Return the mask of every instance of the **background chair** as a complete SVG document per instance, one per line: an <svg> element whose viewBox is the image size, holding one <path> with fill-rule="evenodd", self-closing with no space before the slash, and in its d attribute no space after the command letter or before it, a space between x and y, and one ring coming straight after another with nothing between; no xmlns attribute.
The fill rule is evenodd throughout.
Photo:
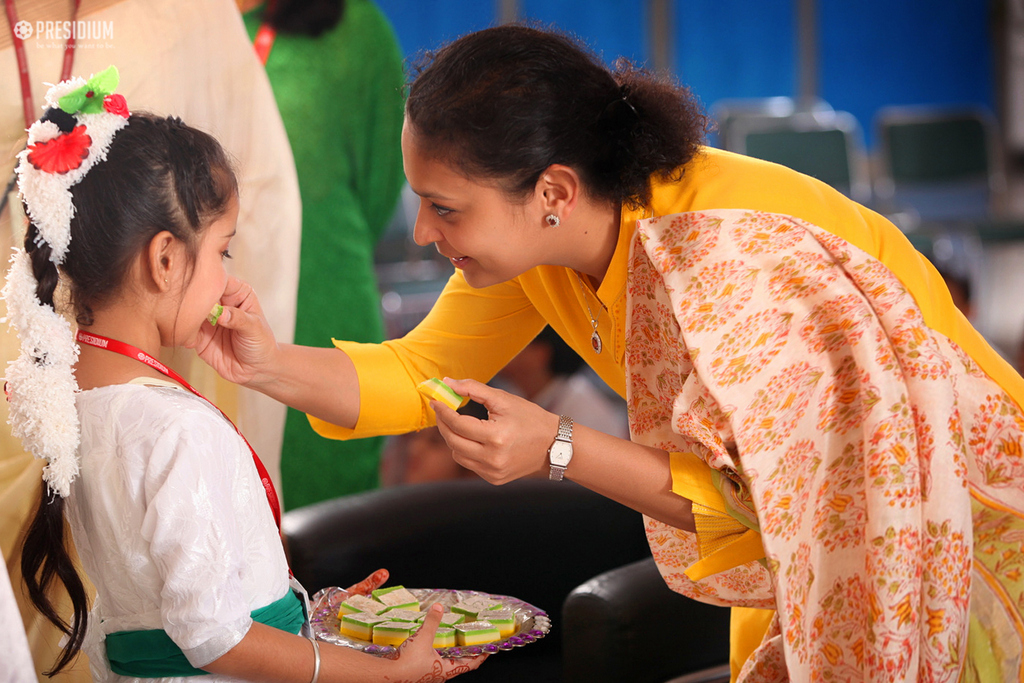
<svg viewBox="0 0 1024 683"><path fill-rule="evenodd" d="M666 585L651 557L612 570L595 577L573 590L562 607L564 680L568 683L663 683L670 678L697 683L717 683L728 680L730 610L726 608L701 603L674 592Z"/></svg>
<svg viewBox="0 0 1024 683"><path fill-rule="evenodd" d="M514 596L550 613L553 619L551 633L540 641L510 652L499 653L477 671L467 675L467 681L561 681L561 644L567 632L557 612L568 594L587 579L628 562L650 556L640 514L568 481L524 480L497 487L480 480L458 480L374 490L288 511L282 521L292 569L311 594L326 586L348 586L383 566L391 571L390 585L402 584L410 588L442 588L476 590Z"/></svg>
<svg viewBox="0 0 1024 683"><path fill-rule="evenodd" d="M787 116L739 119L732 124L730 132L732 151L781 164L822 181L862 204L871 203L871 188L862 130L855 117L847 112L825 110L796 112Z"/></svg>
<svg viewBox="0 0 1024 683"><path fill-rule="evenodd" d="M887 213L908 212L918 220L896 222L905 230L914 230L922 223L947 222L974 222L988 219L993 213L993 199L1006 185L998 155L998 133L994 117L987 111L977 108L887 107L878 112L875 122L880 150L879 171L875 186L881 209Z"/></svg>
<svg viewBox="0 0 1024 683"><path fill-rule="evenodd" d="M791 116L799 112L827 113L833 111L832 106L820 98L816 98L801 104L789 97L778 96L762 98L730 98L717 101L710 107L710 114L716 125L710 139L711 143L717 147L735 152L739 142L734 124L745 121L783 118Z"/></svg>

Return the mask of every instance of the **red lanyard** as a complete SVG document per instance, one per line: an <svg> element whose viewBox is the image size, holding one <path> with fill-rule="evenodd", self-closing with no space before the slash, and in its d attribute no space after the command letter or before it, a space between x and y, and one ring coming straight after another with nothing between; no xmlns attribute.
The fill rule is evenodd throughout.
<svg viewBox="0 0 1024 683"><path fill-rule="evenodd" d="M10 30L17 58L21 86L23 111L26 129L38 118L33 103L27 57L24 46L24 41L18 34L16 27L18 19L13 0L5 0L5 7ZM66 43L64 58L60 80L64 81L70 77L73 65L75 46L74 32L72 31ZM75 0L73 14L71 22L73 28L77 17L81 0Z"/></svg>
<svg viewBox="0 0 1024 683"><path fill-rule="evenodd" d="M137 360L148 365L164 375L174 380L198 397L202 399L218 410L235 429L249 448L266 493L276 524L280 530L281 520L280 506L274 485L266 469L253 448L227 415L195 389L180 375L140 349L125 343L99 335L78 330L76 339L80 343L118 353Z"/></svg>
<svg viewBox="0 0 1024 683"><path fill-rule="evenodd" d="M262 65L265 66L276 38L276 29L264 22L258 30L254 40L254 48L258 58Z"/></svg>

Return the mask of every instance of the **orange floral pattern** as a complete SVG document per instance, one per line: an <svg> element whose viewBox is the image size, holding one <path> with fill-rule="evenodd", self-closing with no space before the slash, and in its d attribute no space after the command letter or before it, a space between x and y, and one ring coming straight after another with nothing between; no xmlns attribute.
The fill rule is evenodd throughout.
<svg viewBox="0 0 1024 683"><path fill-rule="evenodd" d="M684 306L679 313L680 324L688 331L694 332L715 330L731 320L737 311L742 310L752 297L757 271L745 268L740 261L716 263L702 270L689 282L685 291ZM717 302L714 306L711 301Z"/></svg>
<svg viewBox="0 0 1024 683"><path fill-rule="evenodd" d="M834 352L842 348L850 342L858 340L868 328L870 323L870 312L864 310L861 298L856 295L845 295L830 300L816 306L806 318L799 330L802 342L816 352Z"/></svg>
<svg viewBox="0 0 1024 683"><path fill-rule="evenodd" d="M1024 452L1022 448L1022 436L1024 432L1024 418L1010 398L1003 391L986 397L977 410L969 434L968 444L977 455L976 461L986 484L997 487L1019 486L1024 474Z"/></svg>
<svg viewBox="0 0 1024 683"><path fill-rule="evenodd" d="M742 668L740 681L959 680L969 656L968 630L973 591L989 606L980 626L996 652L1024 653L1024 484L1024 417L1018 405L957 346L928 327L913 297L885 265L842 239L804 221L781 215L735 210L673 215L640 221L630 260L627 331L627 398L633 439L665 450L695 452L723 476L715 478L726 500L737 501L746 522L758 524L766 557L693 582L684 572L700 558L695 536L648 518L646 527L653 554L670 587L684 594L717 604L775 608L778 614L760 647ZM1021 677L1024 655L1000 660L1005 679Z"/></svg>
<svg viewBox="0 0 1024 683"><path fill-rule="evenodd" d="M792 539L801 526L803 516L807 508L808 498L802 494L807 480L814 477L822 460L814 442L809 439L798 442L784 453L777 466L768 476L765 482L766 488L762 503L763 510L761 528L766 533L775 534L786 540Z"/></svg>

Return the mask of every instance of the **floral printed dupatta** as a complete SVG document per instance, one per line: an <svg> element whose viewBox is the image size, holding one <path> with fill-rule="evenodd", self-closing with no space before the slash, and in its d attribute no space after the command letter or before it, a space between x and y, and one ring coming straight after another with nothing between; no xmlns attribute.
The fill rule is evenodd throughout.
<svg viewBox="0 0 1024 683"><path fill-rule="evenodd" d="M734 210L671 215L640 221L631 254L627 327L627 395L633 440L677 454L694 454L716 471L715 481L732 516L760 531L766 557L704 577L686 573L702 556L695 535L646 519L653 554L669 586L682 594L716 604L775 608L778 613L763 642L740 673L740 681L800 680L1019 680L1021 675L1024 476L1021 445L1024 422L1019 406L959 347L927 326L913 297L882 262L819 227L788 216ZM673 489L685 495L685 482L675 481Z"/></svg>

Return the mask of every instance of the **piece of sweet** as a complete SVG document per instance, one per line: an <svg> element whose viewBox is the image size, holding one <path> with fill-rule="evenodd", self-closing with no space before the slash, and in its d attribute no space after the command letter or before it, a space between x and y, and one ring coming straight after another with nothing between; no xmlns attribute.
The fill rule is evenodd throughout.
<svg viewBox="0 0 1024 683"><path fill-rule="evenodd" d="M479 645L494 642L501 638L499 628L490 623L485 621L474 621L466 623L458 624L455 627L457 644L460 646L466 646Z"/></svg>
<svg viewBox="0 0 1024 683"><path fill-rule="evenodd" d="M437 400L448 406L453 410L457 410L467 399L458 394L442 381L437 378L431 378L420 383L417 387L418 391L429 399Z"/></svg>
<svg viewBox="0 0 1024 683"><path fill-rule="evenodd" d="M341 634L364 641L371 642L372 640L373 627L377 624L385 623L389 619L367 612L355 612L357 613L346 614L340 617L339 624L339 630Z"/></svg>
<svg viewBox="0 0 1024 683"><path fill-rule="evenodd" d="M451 627L440 627L436 630L433 645L434 648L456 647L457 641L455 629Z"/></svg>
<svg viewBox="0 0 1024 683"><path fill-rule="evenodd" d="M419 623L424 620L426 613L421 611L416 611L400 608L387 609L384 614L389 620L394 621Z"/></svg>
<svg viewBox="0 0 1024 683"><path fill-rule="evenodd" d="M385 611L389 608L380 602L365 596L356 594L349 597L339 605L339 610L338 615L340 619L342 615L362 612L377 614Z"/></svg>
<svg viewBox="0 0 1024 683"><path fill-rule="evenodd" d="M503 609L504 605L500 602L484 596L474 595L453 604L450 608L452 612L465 615L467 621L472 621L477 619L478 613L482 611Z"/></svg>
<svg viewBox="0 0 1024 683"><path fill-rule="evenodd" d="M486 621L499 628L501 638L507 637L516 633L516 623L515 616L511 609L506 609L497 610L487 610L479 612L477 616L478 620Z"/></svg>
<svg viewBox="0 0 1024 683"><path fill-rule="evenodd" d="M441 615L440 626L452 626L464 622L466 618L464 614L453 612L446 612Z"/></svg>
<svg viewBox="0 0 1024 683"><path fill-rule="evenodd" d="M216 304L208 315L207 319L212 326L216 326L217 322L222 314L224 309L223 305Z"/></svg>
<svg viewBox="0 0 1024 683"><path fill-rule="evenodd" d="M407 622L386 621L373 626L372 641L375 645L387 645L398 646L411 636L420 626L419 624Z"/></svg>
<svg viewBox="0 0 1024 683"><path fill-rule="evenodd" d="M372 591L373 598L379 602L385 605L390 609L403 609L419 611L419 600L403 586L399 585L386 588L383 588Z"/></svg>

